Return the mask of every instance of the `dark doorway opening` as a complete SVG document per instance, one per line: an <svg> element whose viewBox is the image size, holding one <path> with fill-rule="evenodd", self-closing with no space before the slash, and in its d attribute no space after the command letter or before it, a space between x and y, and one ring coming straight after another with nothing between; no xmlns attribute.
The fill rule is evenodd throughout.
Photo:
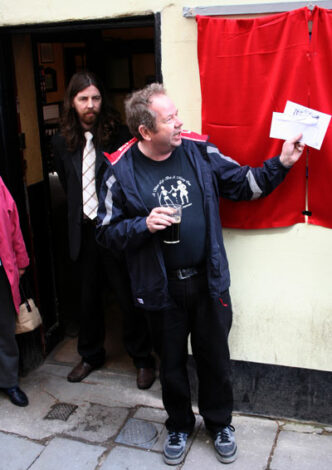
<svg viewBox="0 0 332 470"><path fill-rule="evenodd" d="M50 233L55 281L55 295L54 302L57 308L48 322L51 333L57 324L61 334L75 335L78 323L79 314L75 300L78 287L75 283L73 268L68 256L66 210L65 198L54 170L50 145L51 137L58 129L64 90L73 74L83 69L87 69L97 74L102 80L110 97L112 105L124 118L123 100L130 91L140 88L146 84L160 79L159 36L156 40L156 17L150 16L100 24L87 24L71 25L70 30L67 25L61 25L51 31L32 34L32 43L36 74L36 82L40 123L39 123L45 183L48 191ZM47 336L47 344L53 345L54 341Z"/></svg>
<svg viewBox="0 0 332 470"><path fill-rule="evenodd" d="M64 91L73 73L82 69L87 69L95 73L102 79L111 99L112 105L123 115L123 99L131 91L139 88L152 81L162 81L160 47L160 16L156 15L98 22L83 22L28 26L13 28L6 31L9 37L16 34L26 34L31 42L34 67L43 172L43 180L26 188L29 205L29 216L33 237L40 307L43 317L46 352L50 352L66 333L75 334L75 324L79 315L75 303L77 287L68 253L66 204L65 197L54 169L50 144L51 137L58 129Z"/></svg>

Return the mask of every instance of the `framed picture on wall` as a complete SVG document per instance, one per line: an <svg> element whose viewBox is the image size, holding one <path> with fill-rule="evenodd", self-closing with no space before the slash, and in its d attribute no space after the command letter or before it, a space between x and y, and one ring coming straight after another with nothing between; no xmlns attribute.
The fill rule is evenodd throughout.
<svg viewBox="0 0 332 470"><path fill-rule="evenodd" d="M45 86L46 92L53 92L57 91L57 81L56 70L52 68L48 67L44 69L45 82Z"/></svg>

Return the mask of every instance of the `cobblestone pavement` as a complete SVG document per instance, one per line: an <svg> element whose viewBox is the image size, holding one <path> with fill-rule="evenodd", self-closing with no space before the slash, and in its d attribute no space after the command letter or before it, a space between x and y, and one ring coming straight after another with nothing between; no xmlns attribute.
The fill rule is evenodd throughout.
<svg viewBox="0 0 332 470"><path fill-rule="evenodd" d="M44 364L21 380L21 386L28 396L31 403L25 409L12 405L6 397L0 393L0 470L157 470L172 468L162 462L162 446L166 434L164 424L166 416L162 406L160 385L157 380L149 391L137 390L135 369L120 370L109 368L95 371L81 383L70 383L65 379L72 365L47 360ZM233 420L239 451L238 461L227 466L227 470L332 470L332 426L315 423L304 423L235 414ZM176 470L200 470L204 468L213 470L225 468L214 456L213 443L205 431L201 418L197 415L196 429L189 441L186 458L182 464L172 467Z"/></svg>

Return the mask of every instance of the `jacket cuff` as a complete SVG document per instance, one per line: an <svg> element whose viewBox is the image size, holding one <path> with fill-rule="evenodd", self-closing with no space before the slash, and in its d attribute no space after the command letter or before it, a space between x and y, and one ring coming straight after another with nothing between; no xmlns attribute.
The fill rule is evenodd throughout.
<svg viewBox="0 0 332 470"><path fill-rule="evenodd" d="M278 160L279 166L284 169L284 170L288 172L291 168L292 167L288 167L286 166L281 162L280 155L277 157L276 157Z"/></svg>

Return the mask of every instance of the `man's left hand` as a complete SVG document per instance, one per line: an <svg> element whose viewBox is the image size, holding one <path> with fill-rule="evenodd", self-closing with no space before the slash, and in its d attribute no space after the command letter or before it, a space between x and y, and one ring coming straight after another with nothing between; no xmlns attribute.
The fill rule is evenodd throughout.
<svg viewBox="0 0 332 470"><path fill-rule="evenodd" d="M302 138L302 133L293 138L285 141L282 148L282 152L280 156L280 160L283 165L288 168L292 167L299 159L302 154L305 146L306 145L298 141Z"/></svg>

